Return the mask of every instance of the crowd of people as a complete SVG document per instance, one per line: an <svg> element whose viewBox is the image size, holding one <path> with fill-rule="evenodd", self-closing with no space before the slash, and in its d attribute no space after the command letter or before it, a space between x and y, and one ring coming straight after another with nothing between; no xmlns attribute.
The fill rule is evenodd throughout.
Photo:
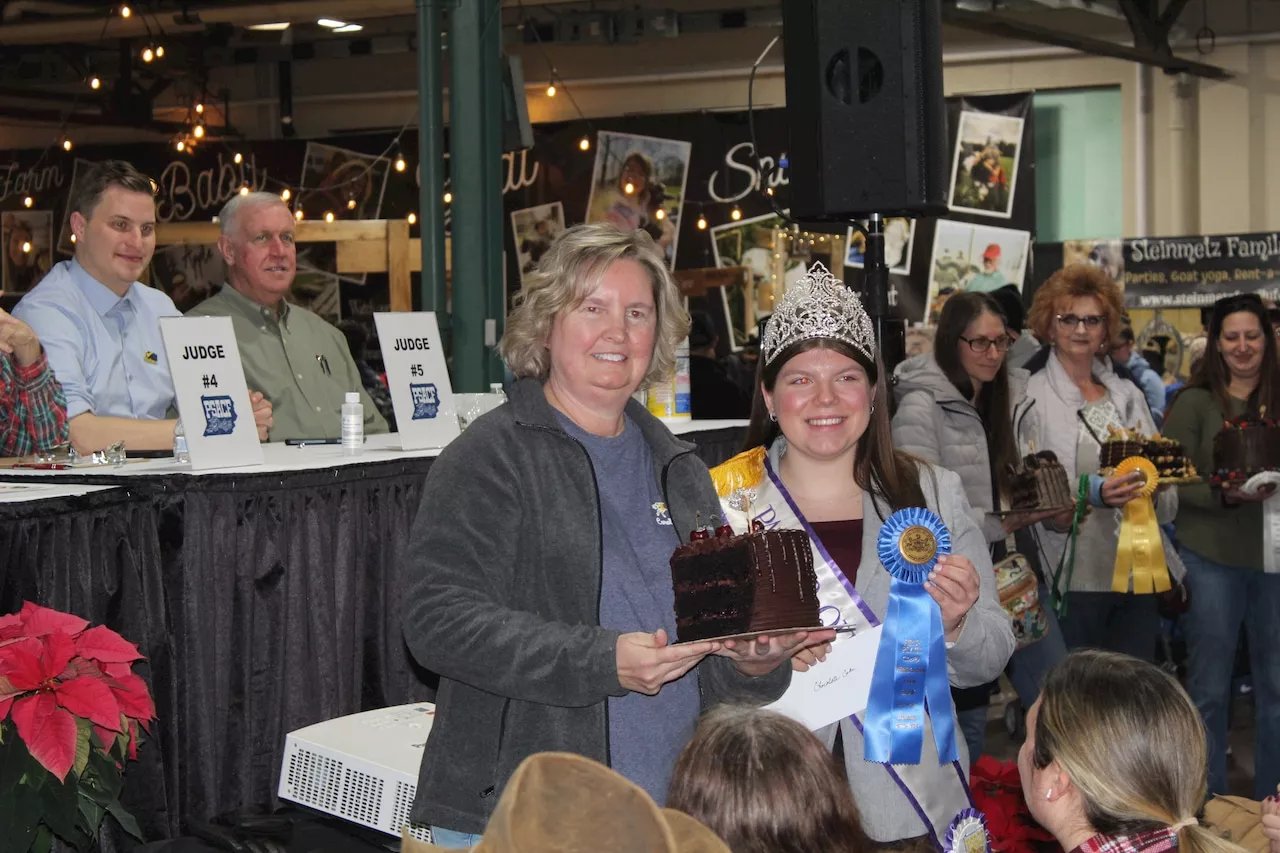
<svg viewBox="0 0 1280 853"><path fill-rule="evenodd" d="M68 202L75 257L55 265L18 303L11 316L0 310L0 419L7 425L0 456L16 456L66 445L85 456L122 441L127 450L152 451L172 450L179 419L159 320L181 315L165 291L139 282L155 252L156 205L152 180L124 161L106 161L87 167ZM311 312L286 300L296 273L295 220L287 205L274 193L237 195L221 209L218 249L227 267L227 280L220 291L188 312L192 316L230 316L250 390L254 422L261 441L337 437L344 394L361 392L367 433L386 432L388 425L363 386L361 373L341 332Z"/></svg>
<svg viewBox="0 0 1280 853"><path fill-rule="evenodd" d="M1276 791L1274 697L1264 669L1280 623L1267 608L1273 577L1261 573L1259 502L1233 488L1213 497L1235 525L1222 550L1207 547L1183 521L1208 485L1162 487L1153 499L1173 580L1190 591L1188 691L1154 661L1161 626L1156 596L1112 589L1123 506L1144 493L1135 476L1100 474L1100 436L1112 425L1154 434L1157 421L1121 347L1123 302L1115 282L1087 264L1062 269L1037 291L1024 333L1021 299L1002 292L958 294L943 308L933 353L916 356L887 374L861 301L817 265L781 298L761 337L743 458L760 458L762 473L746 487L775 523L808 534L822 603L839 614L823 624L863 631L888 618L889 578L875 546L887 516L905 507L926 507L943 520L953 543L925 584L941 615L953 707L929 707L918 764L881 764L865 758L865 710L813 732L794 720L759 708L785 693L792 673L823 667L839 639L830 629L676 644L668 557L697 528L718 518L743 533L754 512L722 494L699 457L631 398L645 382L666 372L691 323L657 247L645 233L591 224L571 228L550 248L519 293L500 348L517 379L506 405L482 417L442 453L426 484L412 545L403 619L409 649L442 680L411 817L431 827L436 848L500 847L529 767L566 751L608 766L619 777L578 793L584 807L630 779L654 815L691 815L724 843L681 841L669 817L670 850L797 851L927 850L941 847L971 806L968 765L981 751L991 685L1005 672L1027 711L1018 767L1029 811L1066 851L1239 851L1196 820L1207 797L1222 792L1227 684L1241 623L1250 631L1258 706L1258 799ZM1194 418L1210 439L1225 414L1270 403L1276 341L1248 297L1219 304L1199 369L1166 420L1206 469L1205 439L1179 425ZM1081 489L1078 505L1010 512L1009 466L1032 450L1052 450ZM1045 622L1017 640L997 592L994 565L1023 553L1034 571ZM941 761L929 731L940 726L964 732L957 762ZM563 825L565 850L591 848L575 821ZM705 322L693 333L708 358L716 342ZM1280 816L1265 818L1280 850ZM1020 343L1024 364L1009 363Z"/></svg>

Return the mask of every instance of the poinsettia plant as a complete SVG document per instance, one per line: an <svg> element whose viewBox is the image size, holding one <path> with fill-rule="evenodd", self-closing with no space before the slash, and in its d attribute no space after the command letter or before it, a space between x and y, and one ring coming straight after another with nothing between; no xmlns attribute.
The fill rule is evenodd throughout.
<svg viewBox="0 0 1280 853"><path fill-rule="evenodd" d="M1061 853L1061 848L1053 836L1039 825L1028 809L1021 785L1019 767L1012 761L1003 763L990 756L981 756L971 767L970 789L974 805L985 815L992 850L998 853Z"/></svg>
<svg viewBox="0 0 1280 853"><path fill-rule="evenodd" d="M82 618L26 602L19 613L0 616L0 835L7 843L4 850L48 852L55 837L81 852L91 847L108 813L129 833L142 839L136 821L122 807L119 799L126 762L136 757L140 727L148 732L156 711L145 681L132 671L134 663L142 658L136 646L105 626L92 627Z"/></svg>

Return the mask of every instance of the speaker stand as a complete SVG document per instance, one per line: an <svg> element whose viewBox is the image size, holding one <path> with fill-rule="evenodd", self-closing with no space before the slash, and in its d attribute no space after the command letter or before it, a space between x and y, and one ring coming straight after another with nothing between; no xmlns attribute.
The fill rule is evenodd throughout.
<svg viewBox="0 0 1280 853"><path fill-rule="evenodd" d="M906 321L890 317L889 292L889 269L885 261L884 230L884 220L880 214L872 214L868 220L865 232L864 267L863 273L864 289L869 314L874 326L880 354L886 373L885 379L891 378L894 370L906 357L905 333Z"/></svg>

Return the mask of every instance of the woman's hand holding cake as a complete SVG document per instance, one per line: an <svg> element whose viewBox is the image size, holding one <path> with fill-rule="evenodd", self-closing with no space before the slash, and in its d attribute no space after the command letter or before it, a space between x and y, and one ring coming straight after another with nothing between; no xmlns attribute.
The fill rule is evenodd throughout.
<svg viewBox="0 0 1280 853"><path fill-rule="evenodd" d="M662 686L683 676L709 654L717 651L721 644L714 642L697 642L671 646L666 631L660 628L655 633L633 632L619 635L616 648L619 684L628 690L649 695L656 695Z"/></svg>
<svg viewBox="0 0 1280 853"><path fill-rule="evenodd" d="M771 672L783 661L790 659L794 660L798 654L813 649L814 653L809 655L815 662L824 658L830 643L835 637L835 632L832 628L778 635L761 635L748 639L724 641L722 648L715 653L733 660L741 674L752 676L759 676Z"/></svg>

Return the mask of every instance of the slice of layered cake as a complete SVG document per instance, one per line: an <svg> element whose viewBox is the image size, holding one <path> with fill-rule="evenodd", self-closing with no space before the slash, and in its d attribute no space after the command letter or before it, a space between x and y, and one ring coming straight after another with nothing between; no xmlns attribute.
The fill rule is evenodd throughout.
<svg viewBox="0 0 1280 853"><path fill-rule="evenodd" d="M1027 456L1018 463L1010 465L1009 478L1011 510L1018 511L1065 508L1075 504L1066 470L1052 451L1041 451Z"/></svg>
<svg viewBox="0 0 1280 853"><path fill-rule="evenodd" d="M674 593L678 643L776 630L819 627L817 583L808 536L801 530L756 531L735 536L725 531L713 537L693 539L676 550L670 561Z"/></svg>
<svg viewBox="0 0 1280 853"><path fill-rule="evenodd" d="M1109 473L1126 458L1139 457L1148 459L1156 468L1161 480L1177 481L1197 477L1197 472L1182 443L1164 437L1157 433L1150 437L1145 436L1138 430L1118 429L1111 425L1108 438L1103 444L1100 454L1100 473Z"/></svg>

